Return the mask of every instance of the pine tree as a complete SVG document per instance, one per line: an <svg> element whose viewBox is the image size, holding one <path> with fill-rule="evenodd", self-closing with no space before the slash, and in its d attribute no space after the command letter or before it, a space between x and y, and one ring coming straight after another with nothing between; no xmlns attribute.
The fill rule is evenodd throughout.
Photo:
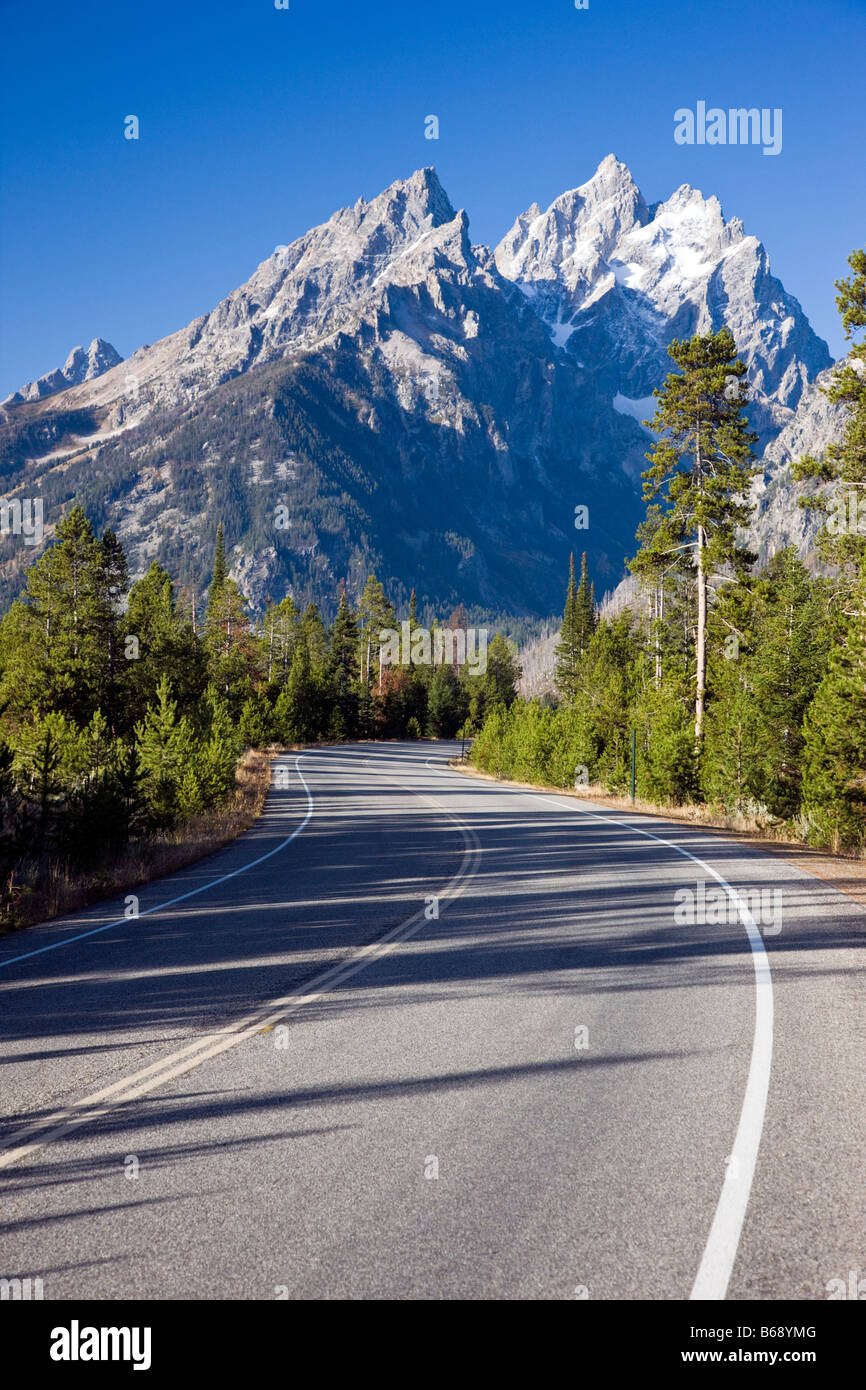
<svg viewBox="0 0 866 1390"><path fill-rule="evenodd" d="M263 662L268 685L280 690L288 678L294 644L297 635L300 615L291 597L287 596L277 606L269 605L265 614L262 627Z"/></svg>
<svg viewBox="0 0 866 1390"><path fill-rule="evenodd" d="M396 620L393 607L387 599L382 585L374 575L369 575L358 607L358 621L360 644L360 681L369 686L378 682L379 672L380 633L384 630L395 628Z"/></svg>
<svg viewBox="0 0 866 1390"><path fill-rule="evenodd" d="M752 783L755 794L774 816L791 819L799 810L801 794L801 768L803 752L803 720L824 673L829 653L829 632L826 619L825 584L810 579L793 546L774 557L764 574L760 587L764 595L764 611L752 664L753 699L758 730L755 774Z"/></svg>
<svg viewBox="0 0 866 1390"><path fill-rule="evenodd" d="M73 784L70 774L75 750L75 730L62 712L50 711L46 715L29 719L17 732L17 746L14 757L13 774L24 799L21 827L27 854L41 860L55 834L64 796Z"/></svg>
<svg viewBox="0 0 866 1390"><path fill-rule="evenodd" d="M325 725L328 712L323 697L322 685L312 668L309 649L305 641L299 641L296 646L288 681L277 699L274 715L275 724L278 736L287 744L315 742L319 737Z"/></svg>
<svg viewBox="0 0 866 1390"><path fill-rule="evenodd" d="M826 670L804 720L803 781L803 806L813 840L836 848L861 848L866 842L866 570L865 566L844 613L844 625L840 639L832 648Z"/></svg>
<svg viewBox="0 0 866 1390"><path fill-rule="evenodd" d="M225 552L224 529L220 521L217 530L213 574L209 589L208 602L209 608L217 599L227 578L227 570Z"/></svg>
<svg viewBox="0 0 866 1390"><path fill-rule="evenodd" d="M262 677L262 653L260 645L253 635L244 597L235 581L226 576L222 583L209 602L205 626L204 644L207 652L210 677L223 696L231 702L233 711L237 714Z"/></svg>
<svg viewBox="0 0 866 1390"><path fill-rule="evenodd" d="M752 507L748 499L755 437L748 429L742 409L746 396L746 366L737 358L733 335L727 327L714 335L696 336L687 341L674 340L667 351L681 371L669 374L662 388L654 392L658 403L653 421L646 422L658 437L648 457L652 466L644 472L644 497L650 502L662 499L655 528L631 564L633 571L657 573L662 557L679 557L681 567L694 576L696 584L696 666L694 700L696 744L702 739L706 689L708 576L726 564L741 572L753 558L736 542L736 528L747 525Z"/></svg>
<svg viewBox="0 0 866 1390"><path fill-rule="evenodd" d="M185 714L178 719L177 703L172 697L171 687L167 677L163 676L158 685L155 705L148 707L145 718L135 729L136 749L142 794L149 826L154 829L168 828L175 824L180 810L179 795L184 776L193 766L195 747L193 731Z"/></svg>
<svg viewBox="0 0 866 1390"><path fill-rule="evenodd" d="M596 625L594 586L588 582L587 557L583 551L581 563L581 575L576 596L577 633L580 659L585 654Z"/></svg>
<svg viewBox="0 0 866 1390"><path fill-rule="evenodd" d="M190 810L210 808L225 801L235 786L237 761L241 751L242 743L230 714L228 705L214 686L209 686L205 698L205 713L206 731L195 750L191 767L186 771L193 776L188 779L182 800Z"/></svg>
<svg viewBox="0 0 866 1390"><path fill-rule="evenodd" d="M56 528L55 541L29 570L24 595L10 610L0 627L0 657L3 667L0 704L14 712L63 713L82 726L107 698L107 676L116 658L120 620L115 596L109 591L119 575L117 549L111 545L109 554L96 538L81 506L75 506Z"/></svg>
<svg viewBox="0 0 866 1390"><path fill-rule="evenodd" d="M125 670L123 683L125 707L124 727L130 729L144 718L146 707L156 701L156 691L161 679L167 676L181 709L188 710L197 704L205 689L207 678L205 651L194 635L191 624L178 610L171 576L154 561L145 575L132 585L121 636Z"/></svg>
<svg viewBox="0 0 866 1390"><path fill-rule="evenodd" d="M431 732L436 738L452 738L459 726L458 690L456 677L450 664L446 663L436 666L430 686L428 704L428 718Z"/></svg>
<svg viewBox="0 0 866 1390"><path fill-rule="evenodd" d="M121 613L123 600L129 586L128 566L123 548L117 537L110 529L106 529L99 544L100 554L97 572L98 600L95 607L96 639L105 656L102 687L98 694L99 707L106 715L111 731L116 732L122 723L123 713L124 660L121 645Z"/></svg>
<svg viewBox="0 0 866 1390"><path fill-rule="evenodd" d="M306 646L309 657L311 670L317 679L322 679L327 671L328 651L327 638L319 607L311 601L305 609L298 627L298 636Z"/></svg>
<svg viewBox="0 0 866 1390"><path fill-rule="evenodd" d="M338 741L356 737L358 725L358 632L356 618L349 606L344 589L340 596L339 608L331 630L328 659L328 673L332 689L334 722L331 734Z"/></svg>
<svg viewBox="0 0 866 1390"><path fill-rule="evenodd" d="M261 749L267 747L272 740L273 711L266 697L261 691L247 698L243 706L238 726L238 734L241 746L245 748Z"/></svg>
<svg viewBox="0 0 866 1390"><path fill-rule="evenodd" d="M496 634L490 643L487 654L487 668L483 674L474 675L468 665L462 668L461 685L467 695L466 704L471 727L479 729L488 710L498 703L510 708L517 697L517 684L521 674L521 669L506 639L500 634Z"/></svg>
<svg viewBox="0 0 866 1390"><path fill-rule="evenodd" d="M559 640L555 648L555 685L562 699L569 703L574 701L580 687L579 665L583 655L582 641L583 637L583 626L578 608L578 598L574 567L574 553L570 555L569 577L565 605Z"/></svg>

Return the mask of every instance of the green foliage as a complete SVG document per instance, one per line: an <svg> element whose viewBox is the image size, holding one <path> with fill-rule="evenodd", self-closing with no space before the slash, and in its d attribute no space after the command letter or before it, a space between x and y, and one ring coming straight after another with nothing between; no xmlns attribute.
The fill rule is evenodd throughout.
<svg viewBox="0 0 866 1390"><path fill-rule="evenodd" d="M350 609L344 591L341 595L338 611L332 627L328 653L328 673L333 703L330 730L331 735L337 742L357 736L359 716L359 635L356 617Z"/></svg>
<svg viewBox="0 0 866 1390"><path fill-rule="evenodd" d="M86 723L97 708L103 708L112 726L120 716L117 691L120 624L119 609L125 586L125 564L121 564L113 536L99 543L82 509L76 506L57 526L56 541L29 570L24 594L12 607L0 627L0 707L21 716L34 709L38 714L59 713L79 724Z"/></svg>
<svg viewBox="0 0 866 1390"><path fill-rule="evenodd" d="M810 577L793 549L776 555L762 574L753 579L720 581L709 620L709 675L705 736L699 747L694 740L689 644L682 633L685 608L675 589L664 607L643 615L628 611L599 624L579 665L575 696L552 711L523 701L490 709L471 751L474 764L497 775L558 786L600 784L611 792L625 793L629 786L632 730L636 730L636 789L639 796L662 805L677 805L703 799L726 810L795 824L806 810L816 839L855 842L860 831L860 768L866 760L866 729L843 714L846 700L856 711L860 631L852 612L845 640L851 654L843 671L837 646L833 682L827 667L833 624L828 619L828 582Z"/></svg>
<svg viewBox="0 0 866 1390"><path fill-rule="evenodd" d="M866 841L866 574L864 570L847 606L839 639L832 647L826 670L804 720L803 807L813 840L840 848L862 848Z"/></svg>
<svg viewBox="0 0 866 1390"><path fill-rule="evenodd" d="M256 692L245 701L238 724L238 737L240 745L244 748L262 749L272 742L273 734L273 710L264 692Z"/></svg>
<svg viewBox="0 0 866 1390"><path fill-rule="evenodd" d="M569 702L576 699L580 686L580 668L596 625L594 593L588 579L586 552L582 555L580 584L576 585L573 553L570 559L569 578L565 606L558 644L555 649L555 684L562 698Z"/></svg>
<svg viewBox="0 0 866 1390"><path fill-rule="evenodd" d="M458 682L451 665L444 664L436 667L430 686L428 698L428 721L430 730L434 737L453 738L460 724L460 708L458 702Z"/></svg>
<svg viewBox="0 0 866 1390"><path fill-rule="evenodd" d="M191 771L195 741L193 730L186 715L178 717L176 701L171 698L171 685L164 675L157 686L155 707L148 707L144 720L135 729L135 746L138 762L141 792L147 823L152 830L170 828L176 823L180 812L180 791L187 773Z"/></svg>

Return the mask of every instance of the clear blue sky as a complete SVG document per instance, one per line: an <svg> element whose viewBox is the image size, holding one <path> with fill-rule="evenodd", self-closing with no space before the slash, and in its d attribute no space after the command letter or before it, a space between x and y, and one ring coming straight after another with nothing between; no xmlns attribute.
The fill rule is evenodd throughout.
<svg viewBox="0 0 866 1390"><path fill-rule="evenodd" d="M454 205L468 209L473 240L494 243L533 199L543 205L585 180L609 151L627 162L649 203L667 196L683 181L715 195L766 244L775 270L837 356L843 349L831 282L845 272L848 252L866 243L866 102L866 0L739 0L735 3L594 0L581 12L571 0L400 0L292 0L286 12L267 0L75 0L6 0L2 7L0 217L0 395L61 363L72 346L101 334L124 355L188 323L249 276L262 259L332 213L426 164L435 164ZM758 147L676 146L673 111L701 99L718 106L783 108L782 154L764 157ZM124 116L140 117L140 141L123 139ZM424 140L424 117L440 117L440 140Z"/></svg>

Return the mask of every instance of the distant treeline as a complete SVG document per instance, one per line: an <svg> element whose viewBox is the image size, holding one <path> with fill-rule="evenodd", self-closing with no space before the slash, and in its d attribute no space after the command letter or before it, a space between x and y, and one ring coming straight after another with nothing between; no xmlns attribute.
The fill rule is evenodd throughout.
<svg viewBox="0 0 866 1390"><path fill-rule="evenodd" d="M197 614L158 563L130 587L124 548L110 530L97 537L81 506L75 506L58 526L54 542L28 571L25 590L0 623L0 864L6 891L0 913L8 913L17 893L59 866L73 873L97 870L114 859L130 841L165 831L226 800L234 790L237 761L246 747L364 738L451 736L462 726L479 727L492 703L511 703L518 674L509 645L499 636L486 649L486 668L380 663L380 632L400 625L380 583L371 575L355 612L341 593L334 622L327 629L314 603L300 613L288 596L254 622L237 585L228 577L220 527L206 608ZM466 625L459 610L448 621L452 629ZM408 618L410 632L418 628L414 600Z"/></svg>

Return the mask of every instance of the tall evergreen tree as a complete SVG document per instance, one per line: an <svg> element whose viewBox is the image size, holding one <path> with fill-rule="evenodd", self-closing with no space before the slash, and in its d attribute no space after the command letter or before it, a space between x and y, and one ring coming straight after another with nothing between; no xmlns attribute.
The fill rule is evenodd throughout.
<svg viewBox="0 0 866 1390"><path fill-rule="evenodd" d="M285 685L291 664L293 648L299 625L299 613L290 595L286 596L278 605L268 605L262 624L262 641L267 684L278 689Z"/></svg>
<svg viewBox="0 0 866 1390"><path fill-rule="evenodd" d="M328 649L327 637L319 608L314 602L310 602L305 609L298 626L298 636L306 647L309 656L311 670L317 679L322 679L327 671Z"/></svg>
<svg viewBox="0 0 866 1390"><path fill-rule="evenodd" d="M120 619L111 585L119 576L117 550L111 545L111 554L98 542L82 508L76 505L57 526L54 542L29 570L24 595L12 607L0 627L0 655L3 667L0 702L12 711L61 712L83 726L106 699L107 675L116 656Z"/></svg>
<svg viewBox="0 0 866 1390"><path fill-rule="evenodd" d="M380 631L395 628L396 620L394 610L387 598L382 585L375 575L369 575L358 608L358 622L360 642L360 680L369 686L378 683L379 673Z"/></svg>
<svg viewBox="0 0 866 1390"><path fill-rule="evenodd" d="M652 466L644 472L644 497L651 502L662 499L657 525L630 566L637 574L647 568L656 574L661 557L680 557L682 567L694 575L696 586L695 694L694 699L696 743L700 744L703 732L706 684L708 575L725 565L733 565L739 573L753 558L736 542L736 529L746 525L752 509L748 499L755 437L749 430L742 409L747 393L745 364L736 357L736 346L729 328L715 334L674 341L667 351L681 371L669 374L662 388L655 391L657 405L654 420L645 422L658 437L648 457Z"/></svg>
<svg viewBox="0 0 866 1390"><path fill-rule="evenodd" d="M462 668L461 685L466 697L466 706L472 728L479 728L490 709L497 703L509 708L517 698L517 683L521 675L521 669L506 639L500 634L496 634L490 643L487 654L487 668L483 675L473 674L468 665Z"/></svg>
<svg viewBox="0 0 866 1390"><path fill-rule="evenodd" d="M223 697L229 699L236 715L261 678L263 654L260 645L253 635L244 597L235 581L226 576L222 583L209 602L205 628L205 645L208 655L211 678Z"/></svg>
<svg viewBox="0 0 866 1390"><path fill-rule="evenodd" d="M751 662L753 698L757 728L753 792L775 817L792 818L800 808L804 717L823 676L829 653L830 635L827 622L825 584L810 579L793 546L773 557L758 586L763 601L754 657Z"/></svg>
<svg viewBox="0 0 866 1390"><path fill-rule="evenodd" d="M428 705L428 716L431 732L435 737L450 738L456 733L460 720L457 679L450 664L444 663L436 667L430 685Z"/></svg>
<svg viewBox="0 0 866 1390"><path fill-rule="evenodd" d="M288 680L277 700L274 713L275 727L282 741L288 744L313 742L320 737L326 726L327 716L323 686L312 667L309 648L306 641L299 641L296 645Z"/></svg>
<svg viewBox="0 0 866 1390"><path fill-rule="evenodd" d="M575 575L573 552L570 557L568 584L559 640L555 648L555 683L561 697L567 702L574 702L579 688L579 666L582 655L580 626L578 614L577 585Z"/></svg>
<svg viewBox="0 0 866 1390"><path fill-rule="evenodd" d="M332 688L334 705L330 733L333 738L339 741L357 736L358 720L358 632L356 618L348 604L345 591L342 590L337 614L331 629L328 659L328 672Z"/></svg>
<svg viewBox="0 0 866 1390"><path fill-rule="evenodd" d="M588 579L587 556L582 552L580 581L576 584L573 552L570 557L569 578L564 612L559 641L555 649L555 683L562 697L569 703L576 698L580 685L580 666L586 653L596 625L594 590Z"/></svg>
<svg viewBox="0 0 866 1390"><path fill-rule="evenodd" d="M227 577L227 568L226 564L224 530L221 521L217 528L213 573L209 593L209 602L213 602L219 593Z"/></svg>
<svg viewBox="0 0 866 1390"><path fill-rule="evenodd" d="M190 622L179 610L171 577L155 560L145 575L131 586L123 629L125 725L128 729L144 718L147 705L155 703L157 686L164 676L168 678L181 708L190 709L202 697L207 681L205 649L196 638Z"/></svg>

